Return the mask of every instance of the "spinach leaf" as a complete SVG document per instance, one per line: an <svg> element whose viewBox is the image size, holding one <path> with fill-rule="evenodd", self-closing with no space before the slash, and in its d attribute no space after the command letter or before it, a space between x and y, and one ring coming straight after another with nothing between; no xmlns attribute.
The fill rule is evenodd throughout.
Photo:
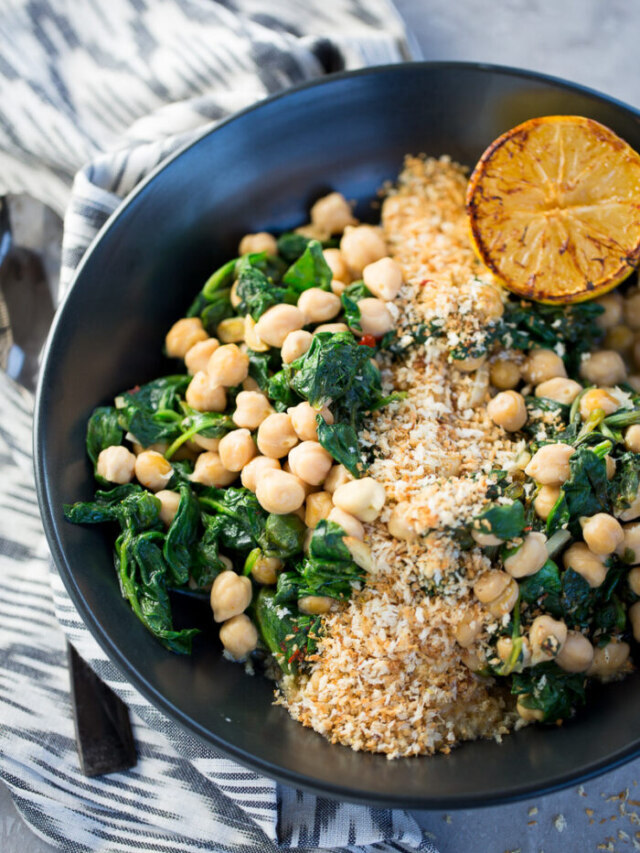
<svg viewBox="0 0 640 853"><path fill-rule="evenodd" d="M216 294L223 290L229 289L234 281L237 259L232 259L216 270L205 283L202 289L202 294L207 301L211 301Z"/></svg>
<svg viewBox="0 0 640 853"><path fill-rule="evenodd" d="M538 605L556 618L560 618L563 612L561 600L562 584L558 567L552 560L548 560L535 575L528 576L519 580L520 596L520 601L528 604L533 607Z"/></svg>
<svg viewBox="0 0 640 853"><path fill-rule="evenodd" d="M291 386L292 369L290 364L284 364L281 370L273 374L269 380L267 388L267 394L271 401L277 411L281 412L296 405L302 401L302 397L295 392Z"/></svg>
<svg viewBox="0 0 640 853"><path fill-rule="evenodd" d="M550 723L571 717L577 707L586 703L586 677L580 673L575 674L565 672L554 662L545 662L529 668L520 673L513 673L511 692L520 697L520 702L527 708L541 710L544 714L543 721Z"/></svg>
<svg viewBox="0 0 640 853"><path fill-rule="evenodd" d="M249 350L249 374L257 383L260 389L265 392L268 392L270 369L270 355L267 353L259 353Z"/></svg>
<svg viewBox="0 0 640 853"><path fill-rule="evenodd" d="M189 654L191 650L193 637L200 632L196 629L174 630L172 622L172 615L167 586L167 569L158 540L162 540L162 533L151 531L136 535L129 529L121 534L116 541L115 550L116 554L115 563L122 593L129 602L135 614L151 633L159 639L166 648L176 653Z"/></svg>
<svg viewBox="0 0 640 853"><path fill-rule="evenodd" d="M316 240L310 240L303 253L284 274L282 280L287 286L287 293L285 301L295 304L301 293L310 288L316 287L329 291L333 275L331 269L324 258L322 250L322 244Z"/></svg>
<svg viewBox="0 0 640 853"><path fill-rule="evenodd" d="M524 506L519 500L509 504L492 504L474 520L473 527L483 533L491 534L504 541L508 541L520 536L524 530L525 522Z"/></svg>
<svg viewBox="0 0 640 853"><path fill-rule="evenodd" d="M564 490L561 489L558 497L547 518L546 525L547 536L549 537L559 530L568 527L571 517Z"/></svg>
<svg viewBox="0 0 640 853"><path fill-rule="evenodd" d="M241 300L237 310L240 315L249 313L256 322L270 307L285 301L285 290L273 284L264 273L249 263L244 257L238 264L239 271L236 290L237 296Z"/></svg>
<svg viewBox="0 0 640 853"><path fill-rule="evenodd" d="M258 540L263 531L267 515L252 492L244 488L229 487L222 489L207 487L200 491L199 501L204 512L216 515L215 519L210 523L217 536L218 544L224 548L236 551L250 550L258 544Z"/></svg>
<svg viewBox="0 0 640 853"><path fill-rule="evenodd" d="M622 512L630 506L637 496L640 485L640 454L627 451L616 458L616 466L615 473L608 486L608 492L613 508L614 514Z"/></svg>
<svg viewBox="0 0 640 853"><path fill-rule="evenodd" d="M126 496L143 493L142 487L136 484L124 484L106 491L97 490L94 501L88 502L77 502L73 504L65 504L63 508L65 519L73 523L88 524L111 522L119 520L120 504Z"/></svg>
<svg viewBox="0 0 640 853"><path fill-rule="evenodd" d="M192 553L190 569L191 578L196 587L202 590L208 590L216 576L227 568L220 558L218 544L218 540L220 536L220 523L217 517L202 512L201 519L204 530L203 536L197 541Z"/></svg>
<svg viewBox="0 0 640 853"><path fill-rule="evenodd" d="M143 447L147 447L153 443L173 441L180 433L180 422L182 418L180 403L191 378L185 375L175 375L157 379L142 386L122 394L118 401L118 418L121 428L131 433Z"/></svg>
<svg viewBox="0 0 640 853"><path fill-rule="evenodd" d="M590 516L600 512L610 512L610 506L608 496L609 489L606 474L606 462L589 447L582 445L570 456L569 465L571 474L568 481L563 486L564 497L570 517L569 529L577 536L580 532L579 517L584 516Z"/></svg>
<svg viewBox="0 0 640 853"><path fill-rule="evenodd" d="M180 485L180 500L177 512L166 534L163 549L163 555L169 570L170 579L175 586L180 586L188 582L191 562L191 554L197 539L199 530L200 510L198 501L189 485Z"/></svg>
<svg viewBox="0 0 640 853"><path fill-rule="evenodd" d="M297 260L303 254L307 247L311 239L301 234L293 232L285 232L277 240L278 255L290 264Z"/></svg>
<svg viewBox="0 0 640 853"><path fill-rule="evenodd" d="M359 450L356 430L351 424L341 423L327 424L319 413L316 417L318 441L331 455L336 462L340 463L356 478L362 476L365 468Z"/></svg>
<svg viewBox="0 0 640 853"><path fill-rule="evenodd" d="M345 288L340 297L344 311L345 317L345 321L350 328L361 333L360 314L360 310L357 303L364 298L372 296L371 292L366 287L363 281L357 281Z"/></svg>
<svg viewBox="0 0 640 853"><path fill-rule="evenodd" d="M562 579L562 607L566 624L571 628L585 628L589 625L593 608L593 600L591 587L585 579L571 568L567 568L563 574Z"/></svg>
<svg viewBox="0 0 640 853"><path fill-rule="evenodd" d="M263 587L258 596L255 611L257 625L263 642L285 674L298 673L304 666L309 656L315 653L321 625L321 618L301 614L294 608L290 608L276 602L276 597L273 591Z"/></svg>
<svg viewBox="0 0 640 853"><path fill-rule="evenodd" d="M200 412L183 403L182 408L186 416L181 420L179 426L181 433L172 443L164 455L169 460L181 446L197 434L205 438L219 438L237 428L230 415L214 412Z"/></svg>
<svg viewBox="0 0 640 853"><path fill-rule="evenodd" d="M217 327L222 321L234 315L234 310L230 300L231 289L217 291L210 300L203 307L199 314L204 327L208 334L214 337L217 333Z"/></svg>
<svg viewBox="0 0 640 853"><path fill-rule="evenodd" d="M303 542L306 531L306 526L298 516L292 514L280 515L270 514L266 520L264 529L258 538L261 550L269 557L277 557L284 560L302 552L303 548Z"/></svg>
<svg viewBox="0 0 640 853"><path fill-rule="evenodd" d="M87 453L94 467L94 476L99 483L106 485L107 481L97 474L97 460L100 452L108 447L121 444L124 433L118 422L118 412L113 406L97 407L91 415L87 423L86 438L86 447Z"/></svg>
<svg viewBox="0 0 640 853"><path fill-rule="evenodd" d="M308 553L309 559L324 563L343 563L352 561L350 552L344 541L346 534L345 530L335 522L322 519L315 528L310 541Z"/></svg>

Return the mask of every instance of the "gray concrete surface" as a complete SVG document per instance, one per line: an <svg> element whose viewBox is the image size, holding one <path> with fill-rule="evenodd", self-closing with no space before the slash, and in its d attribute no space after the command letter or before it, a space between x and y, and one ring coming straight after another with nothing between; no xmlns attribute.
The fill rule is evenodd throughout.
<svg viewBox="0 0 640 853"><path fill-rule="evenodd" d="M640 107L640 55L637 47L640 30L640 3L627 0L433 0L395 0L425 59L465 59L517 66L552 74L588 85ZM634 762L577 788L509 806L458 812L421 812L416 815L421 825L432 832L440 853L586 853L640 850L640 762ZM54 849L40 840L21 822L6 789L0 784L0 852L5 853L45 853Z"/></svg>

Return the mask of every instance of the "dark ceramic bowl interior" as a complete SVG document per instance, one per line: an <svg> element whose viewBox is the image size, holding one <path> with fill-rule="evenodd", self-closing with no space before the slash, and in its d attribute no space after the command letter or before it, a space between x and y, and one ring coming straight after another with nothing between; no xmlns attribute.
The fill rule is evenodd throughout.
<svg viewBox="0 0 640 853"><path fill-rule="evenodd" d="M82 264L50 337L39 390L36 430L37 477L46 533L65 585L93 635L133 684L163 712L235 759L282 781L343 799L418 808L484 805L550 790L593 775L637 755L640 744L640 676L595 692L588 710L561 728L528 728L498 743L486 741L465 744L447 756L389 761L383 756L352 752L293 722L282 708L272 706L273 685L222 659L207 607L189 601L179 605L178 619L205 627L191 658L167 653L142 627L121 597L112 564L110 537L103 530L64 523L61 504L90 497L94 487L84 451L85 422L93 407L111 400L117 392L168 371L161 352L165 331L182 314L209 273L232 254L243 233L265 229L277 232L305 222L311 202L333 188L358 201L358 216L373 218L371 203L382 183L397 176L406 153L448 154L471 167L488 144L501 133L528 118L549 114L580 114L600 120L640 150L640 115L619 103L567 83L514 70L467 64L419 63L334 76L271 99L232 118L178 154L146 181L123 205L104 228Z"/></svg>

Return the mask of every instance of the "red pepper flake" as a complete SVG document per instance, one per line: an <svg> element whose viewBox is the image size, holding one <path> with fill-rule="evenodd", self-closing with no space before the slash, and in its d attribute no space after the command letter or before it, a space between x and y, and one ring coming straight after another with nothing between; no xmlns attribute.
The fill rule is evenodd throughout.
<svg viewBox="0 0 640 853"><path fill-rule="evenodd" d="M301 660L303 657L302 650L300 649L296 649L290 657L287 662L289 665L295 660Z"/></svg>
<svg viewBox="0 0 640 853"><path fill-rule="evenodd" d="M374 336L370 334L364 334L359 341L359 345L369 346L367 347L375 348L376 344L376 340Z"/></svg>
<svg viewBox="0 0 640 853"><path fill-rule="evenodd" d="M138 384L128 390L126 393L133 394L137 393L140 389L142 387Z"/></svg>

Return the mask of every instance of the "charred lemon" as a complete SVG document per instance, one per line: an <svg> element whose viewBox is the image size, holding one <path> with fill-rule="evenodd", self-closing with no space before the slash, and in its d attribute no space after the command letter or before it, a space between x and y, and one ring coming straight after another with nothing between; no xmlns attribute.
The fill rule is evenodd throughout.
<svg viewBox="0 0 640 853"><path fill-rule="evenodd" d="M529 120L497 138L483 154L472 175L467 189L467 206L473 243L481 260L507 289L525 298L547 303L580 302L606 293L629 275L640 260L640 155L610 129L593 120L578 116L550 116Z"/></svg>

